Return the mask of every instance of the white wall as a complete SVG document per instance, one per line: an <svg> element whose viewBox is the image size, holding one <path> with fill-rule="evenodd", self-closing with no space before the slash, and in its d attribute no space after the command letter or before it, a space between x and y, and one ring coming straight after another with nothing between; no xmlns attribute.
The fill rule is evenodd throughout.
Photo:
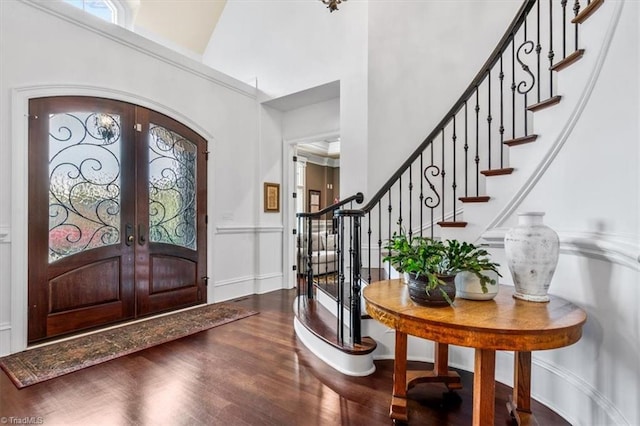
<svg viewBox="0 0 640 426"><path fill-rule="evenodd" d="M551 291L584 307L590 316L581 341L569 348L534 354L533 395L576 424L640 424L639 316L637 307L640 300L639 276L640 178L638 173L640 136L638 23L640 19L639 2L627 1L600 76L580 117L571 116L576 123L559 153L543 175L517 206L519 210L533 209L547 211L546 222L559 231L563 240L562 253ZM341 158L341 188L344 195L364 189L370 197L428 133L464 89L506 28L521 1L397 1L345 2L337 13L312 17L327 26L326 16L360 29L346 33L337 23L330 49L318 42L329 39L309 20L306 33L290 21L292 16L284 11L284 2L269 3L270 12L263 11L270 30L268 41L254 34L245 36L252 41L227 46L228 52L216 51L213 43L231 38L215 33L209 48L221 65L242 68L245 78L257 77L268 93L279 96L336 78L341 80L341 131L345 149ZM599 55L600 43L589 44L589 33L599 39L621 1L608 1L582 29L589 55ZM583 97L585 93L573 93L570 70L558 77L559 94ZM499 355L498 380L511 382L510 354ZM472 366L472 352L461 349L452 353L452 363L468 368ZM537 129L558 117L557 110L544 117L538 113L535 118ZM499 228L513 225L516 218L510 213L491 225ZM356 56L350 66L337 69L335 59ZM578 63L572 72L591 73L591 69ZM255 17L249 22L264 30L266 23ZM297 1L285 7L298 18ZM350 19L352 10L357 10L364 23ZM252 26L243 25L228 34L245 31ZM514 157L526 160L526 147ZM503 260L501 248L495 248L496 259ZM226 23L225 32L230 28L237 17ZM562 123L550 125L559 133ZM241 6L250 9L254 2L246 2Z"/></svg>
<svg viewBox="0 0 640 426"><path fill-rule="evenodd" d="M203 56L204 63L244 81L256 82L264 99L277 98L338 80L341 82L340 103L341 160L352 164L346 176L341 176L341 195L349 195L363 189L366 185L366 161L362 160L367 148L367 49L368 1L353 1L342 6L338 12L330 13L320 1L253 1L231 0L227 4ZM312 129L303 124L300 130L287 117L287 140L308 136Z"/></svg>
<svg viewBox="0 0 640 426"><path fill-rule="evenodd" d="M321 135L329 135L331 134L340 135L340 98L334 98L326 101L316 103L287 111L283 115L283 136L285 141L293 141L313 139Z"/></svg>
<svg viewBox="0 0 640 426"><path fill-rule="evenodd" d="M0 199L0 234L7 231L9 235L0 239L0 355L23 349L26 342L26 242L27 176L26 172L27 138L27 98L38 95L88 94L114 98L142 105L169 115L203 135L209 142L210 158L208 166L209 212L208 272L211 277L208 302L254 293L257 275L268 276L281 273L281 265L271 268L260 266L263 261L256 249L256 223L265 221L258 215L262 208L260 179L277 180L281 177L268 166L274 159L260 154L258 148L261 137L280 145L278 125L259 130L258 106L254 89L229 77L174 53L125 30L95 19L68 5L55 2L27 3L3 0L0 4L0 121ZM223 232L217 232L220 225L234 226L250 230L230 244ZM267 233L279 236L280 218ZM224 282L232 285L217 287Z"/></svg>
<svg viewBox="0 0 640 426"><path fill-rule="evenodd" d="M368 111L369 162L367 195L372 196L400 166L435 127L453 105L486 60L522 3L518 0L497 1L493 0L478 1L458 0L446 2L428 0L424 1L371 1L369 9Z"/></svg>

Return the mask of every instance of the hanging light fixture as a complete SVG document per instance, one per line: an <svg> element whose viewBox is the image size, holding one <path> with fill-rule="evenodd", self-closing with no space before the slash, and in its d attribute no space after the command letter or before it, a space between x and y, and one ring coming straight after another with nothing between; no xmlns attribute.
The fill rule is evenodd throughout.
<svg viewBox="0 0 640 426"><path fill-rule="evenodd" d="M346 2L347 0L320 0L325 4L326 4L328 9L332 12L335 10L338 10L338 5L342 3L344 1Z"/></svg>

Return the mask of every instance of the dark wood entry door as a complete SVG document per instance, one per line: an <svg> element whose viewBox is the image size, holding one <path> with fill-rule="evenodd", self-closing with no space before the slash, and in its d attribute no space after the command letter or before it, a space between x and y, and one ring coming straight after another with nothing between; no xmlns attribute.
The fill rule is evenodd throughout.
<svg viewBox="0 0 640 426"><path fill-rule="evenodd" d="M118 101L81 97L53 97L30 100L29 149L29 308L28 341L32 342L134 318L206 302L206 141L187 127L157 112Z"/></svg>

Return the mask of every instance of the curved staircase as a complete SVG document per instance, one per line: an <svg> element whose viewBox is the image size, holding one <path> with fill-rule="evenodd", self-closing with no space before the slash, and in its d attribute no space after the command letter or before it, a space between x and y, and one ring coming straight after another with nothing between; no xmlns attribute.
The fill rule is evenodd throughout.
<svg viewBox="0 0 640 426"><path fill-rule="evenodd" d="M398 273L382 261L384 241L399 231L444 239L451 238L500 247L510 217L522 203L565 143L596 82L622 6L613 2L604 14L595 13L603 4L604 0L592 0L588 4L526 0L489 58L455 104L408 159L377 193L360 209L354 209L354 200L329 207L316 215L304 214L299 217L299 229L306 229L303 221L322 218L338 221L337 231L343 243L339 276L341 290L329 295L312 285L313 277L307 269L296 306L296 331L304 344L332 367L344 374L364 375L374 371L373 358L393 358L394 332L361 315L360 287L377 280L398 277ZM409 359L433 361L433 347L431 343L415 339L409 346ZM473 358L467 348L457 348L451 352L450 364L471 370L468 360ZM551 10L560 19L555 21L547 15ZM599 20L592 31L588 22Z"/></svg>

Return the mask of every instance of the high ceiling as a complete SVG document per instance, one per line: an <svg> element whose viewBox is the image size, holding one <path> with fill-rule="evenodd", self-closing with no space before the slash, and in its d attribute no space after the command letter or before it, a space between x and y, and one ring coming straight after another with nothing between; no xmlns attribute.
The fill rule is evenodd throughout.
<svg viewBox="0 0 640 426"><path fill-rule="evenodd" d="M161 37L183 48L200 55L205 51L211 35L226 4L226 0L138 0L136 6L137 10L135 14L134 26Z"/></svg>

